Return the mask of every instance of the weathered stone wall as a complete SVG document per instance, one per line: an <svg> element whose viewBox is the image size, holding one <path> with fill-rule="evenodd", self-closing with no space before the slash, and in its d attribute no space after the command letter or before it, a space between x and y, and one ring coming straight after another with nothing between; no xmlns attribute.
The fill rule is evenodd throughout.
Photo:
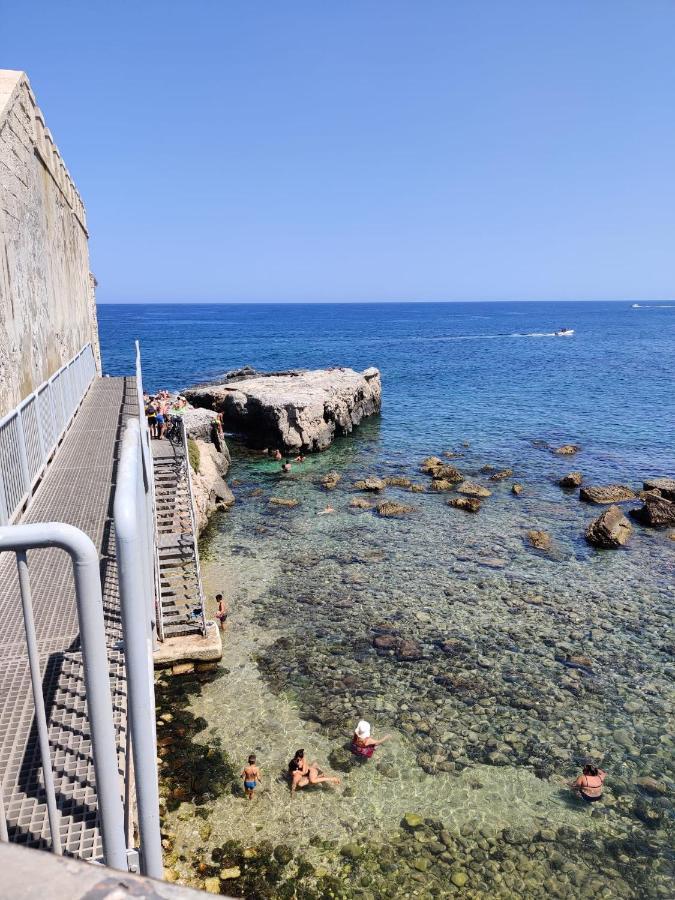
<svg viewBox="0 0 675 900"><path fill-rule="evenodd" d="M0 69L0 416L4 415L78 352L85 343L91 342L100 368L94 287L95 282L89 268L88 238L84 206L47 128L24 73Z"/></svg>

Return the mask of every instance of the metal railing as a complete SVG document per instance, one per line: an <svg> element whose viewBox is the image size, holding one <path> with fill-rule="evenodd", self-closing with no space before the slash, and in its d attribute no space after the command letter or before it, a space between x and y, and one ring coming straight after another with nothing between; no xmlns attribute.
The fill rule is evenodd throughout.
<svg viewBox="0 0 675 900"><path fill-rule="evenodd" d="M66 551L72 560L87 705L96 782L96 791L104 860L111 867L127 872L128 864L124 827L124 813L120 788L115 731L109 673L98 554L90 538L74 526L58 523L41 523L0 527L0 552L13 551L16 556L35 712L35 717L42 767L52 851L60 855L62 850L47 721L42 686L42 677L33 611L27 550L55 547ZM4 809L0 809L0 840L8 840Z"/></svg>
<svg viewBox="0 0 675 900"><path fill-rule="evenodd" d="M200 610L201 626L202 635L206 636L206 624L205 601L201 576L198 546L198 534L194 510L194 498L193 494L191 465L189 455L187 432L184 421L180 417L179 424L184 456L184 461L187 477L191 529L194 545L194 556L198 590L198 597Z"/></svg>
<svg viewBox="0 0 675 900"><path fill-rule="evenodd" d="M12 523L25 506L56 448L69 426L96 373L96 365L91 344L87 344L76 356L57 371L52 377L26 398L17 407L0 420L0 526Z"/></svg>
<svg viewBox="0 0 675 900"><path fill-rule="evenodd" d="M141 360L140 343L136 339L135 344L136 358L135 362L137 399L139 412L140 438L143 473L147 488L145 496L147 539L147 545L153 576L153 591L155 610L154 620L156 627L155 633L159 640L164 640L163 620L161 602L161 588L157 534L154 469L151 445L151 437L145 413L145 407Z"/></svg>
<svg viewBox="0 0 675 900"><path fill-rule="evenodd" d="M162 853L160 832L153 664L152 656L155 620L154 545L154 518L152 501L152 473L145 466L145 438L140 421L133 418L128 421L124 432L114 502L114 522L127 684L129 725L135 780L135 790L140 842L140 864L142 873L161 879L163 875Z"/></svg>

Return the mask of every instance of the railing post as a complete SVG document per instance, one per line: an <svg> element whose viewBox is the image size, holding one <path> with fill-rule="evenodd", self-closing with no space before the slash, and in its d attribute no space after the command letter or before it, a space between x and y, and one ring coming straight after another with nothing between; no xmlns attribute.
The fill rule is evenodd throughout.
<svg viewBox="0 0 675 900"><path fill-rule="evenodd" d="M57 809L47 722L42 687L39 655L38 651L27 558L27 554L24 550L16 552L16 557L30 672L39 745L53 851L58 855L62 855L62 847L59 826L59 814Z"/></svg>
<svg viewBox="0 0 675 900"><path fill-rule="evenodd" d="M17 429L17 439L24 489L24 493L29 490L31 481L26 447L25 436L21 411L17 411L16 417Z"/></svg>
<svg viewBox="0 0 675 900"><path fill-rule="evenodd" d="M154 683L152 673L152 645L148 604L148 581L143 557L147 552L145 527L139 511L139 480L142 476L142 452L139 420L130 419L125 427L118 470L114 506L115 537L128 691L128 700L140 835L141 868L143 873L161 879L163 875L163 867L159 815L158 779L156 757Z"/></svg>
<svg viewBox="0 0 675 900"><path fill-rule="evenodd" d="M67 551L72 560L89 722L96 780L99 817L106 865L124 871L128 870L115 731L113 717L98 555L90 538L76 527L62 523L35 523L0 528L0 552L12 549L15 553L35 548L57 547Z"/></svg>

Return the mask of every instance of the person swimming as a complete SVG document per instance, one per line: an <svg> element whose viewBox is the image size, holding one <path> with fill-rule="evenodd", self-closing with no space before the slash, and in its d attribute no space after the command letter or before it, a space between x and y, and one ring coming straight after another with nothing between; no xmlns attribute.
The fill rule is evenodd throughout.
<svg viewBox="0 0 675 900"><path fill-rule="evenodd" d="M603 784L607 774L602 770L591 764L584 765L582 774L572 783L571 788L576 792L587 802L594 802L600 800L602 797Z"/></svg>
<svg viewBox="0 0 675 900"><path fill-rule="evenodd" d="M253 793L258 784L261 780L261 774L259 769L256 764L256 754L250 754L248 758L248 765L243 768L240 775L243 779L245 795L249 801L253 798Z"/></svg>
<svg viewBox="0 0 675 900"><path fill-rule="evenodd" d="M350 749L354 754L365 758L371 758L376 748L391 738L391 735L386 735L378 741L371 736L371 724L364 720L360 720L357 725L351 739Z"/></svg>
<svg viewBox="0 0 675 900"><path fill-rule="evenodd" d="M340 779L334 776L329 776L322 774L316 761L310 764L306 761L304 749L298 749L289 764L289 774L291 781L291 794L294 794L298 788L303 788L310 784L328 783L335 784L340 784Z"/></svg>

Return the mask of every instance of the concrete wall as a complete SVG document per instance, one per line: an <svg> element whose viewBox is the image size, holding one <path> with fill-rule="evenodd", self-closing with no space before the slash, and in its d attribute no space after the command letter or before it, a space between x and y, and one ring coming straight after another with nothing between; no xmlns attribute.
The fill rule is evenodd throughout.
<svg viewBox="0 0 675 900"><path fill-rule="evenodd" d="M24 73L0 69L0 417L15 406L75 354L88 342L92 343L98 362L99 352L93 277L89 268L88 238L84 206L47 128Z"/></svg>

